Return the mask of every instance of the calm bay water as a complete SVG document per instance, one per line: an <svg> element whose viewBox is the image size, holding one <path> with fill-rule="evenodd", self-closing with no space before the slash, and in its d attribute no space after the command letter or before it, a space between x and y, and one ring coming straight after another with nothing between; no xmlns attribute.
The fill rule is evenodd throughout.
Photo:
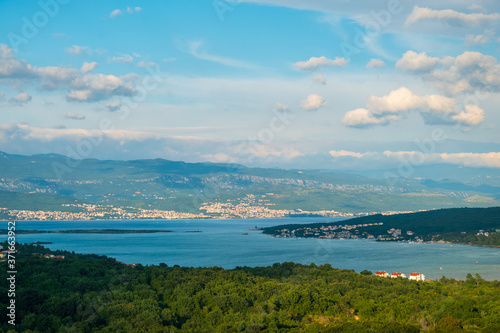
<svg viewBox="0 0 500 333"><path fill-rule="evenodd" d="M54 243L46 246L51 249L74 251L78 253L93 253L110 256L126 263L157 264L164 262L170 266L175 264L195 267L218 266L225 268L233 268L237 266L267 266L279 262L291 261L306 264L315 263L319 265L328 263L337 268L352 269L359 272L365 269L371 270L400 271L408 276L410 272L421 272L429 279L437 279L443 276L464 279L467 273L478 273L484 278L490 280L500 280L500 248L477 247L464 245L383 243L363 240L289 239L273 238L256 231L247 231L251 228L296 223L314 223L328 221L338 221L343 219L307 218L287 219L225 220L127 221L33 221L16 223L16 229L57 230L84 229L161 229L176 231L171 233L137 234L51 234L17 235L17 241L21 243L39 241Z"/></svg>

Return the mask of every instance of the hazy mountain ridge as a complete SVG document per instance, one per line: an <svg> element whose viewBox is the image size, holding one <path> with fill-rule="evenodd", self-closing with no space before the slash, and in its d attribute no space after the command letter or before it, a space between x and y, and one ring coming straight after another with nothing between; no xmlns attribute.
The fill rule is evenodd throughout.
<svg viewBox="0 0 500 333"><path fill-rule="evenodd" d="M493 206L499 204L500 188L488 184L472 185L455 182L444 182L440 179L430 180L415 178L398 178L396 182L340 171L249 168L239 165L230 164L190 163L171 161L161 159L122 161L88 159L75 161L57 154L25 156L0 153L0 190L14 192L52 196L56 195L86 203L120 206L149 207L153 209L173 210L188 206L194 213L203 203L232 202L237 205L246 195L256 195L262 204L274 209L327 210L353 213L395 210L401 211L453 207L464 207ZM25 198L26 209L31 209L30 200ZM62 165L65 172L57 174Z"/></svg>

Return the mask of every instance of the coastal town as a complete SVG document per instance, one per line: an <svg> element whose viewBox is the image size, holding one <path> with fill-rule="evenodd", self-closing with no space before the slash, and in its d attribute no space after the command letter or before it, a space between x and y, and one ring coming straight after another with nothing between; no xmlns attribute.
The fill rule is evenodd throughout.
<svg viewBox="0 0 500 333"><path fill-rule="evenodd" d="M63 204L60 210L49 211L41 210L13 210L0 207L0 216L9 220L61 220L65 221L74 220L116 220L163 219L171 220L178 219L243 219L276 218L307 216L334 218L342 217L347 218L377 214L390 215L402 213L409 213L409 211L368 212L355 214L330 210L311 211L298 209L273 209L274 205L265 200L265 195L261 196L248 194L244 197L222 202L206 202L201 204L197 213L174 210L148 209L132 207L120 207L113 205L83 204Z"/></svg>
<svg viewBox="0 0 500 333"><path fill-rule="evenodd" d="M402 241L406 239L402 234L402 230L393 228L387 230L387 234L375 235L366 231L360 231L360 229L369 227L382 226L382 222L377 223L351 224L341 225L343 224L317 227L301 227L294 229L285 228L280 230L276 230L272 235L277 238L306 238L339 239L368 239L382 241ZM413 231L406 231L406 236L415 236L410 242L421 243L424 241L419 237L414 235Z"/></svg>

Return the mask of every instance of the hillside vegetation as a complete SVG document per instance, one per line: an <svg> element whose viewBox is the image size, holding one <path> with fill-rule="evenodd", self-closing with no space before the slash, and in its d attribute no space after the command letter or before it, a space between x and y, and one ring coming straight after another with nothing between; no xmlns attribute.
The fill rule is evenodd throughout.
<svg viewBox="0 0 500 333"><path fill-rule="evenodd" d="M46 259L33 256L31 252L48 253L42 246L18 245L16 291L17 331L42 332L68 331L73 332L252 332L494 332L500 331L500 281L487 282L477 275L469 274L464 282L443 278L437 281L423 282L376 277L366 270L360 274L351 271L335 269L327 265L318 266L289 263L276 264L271 267L241 268L226 270L217 267L205 268L167 267L167 265L129 267L110 258L92 255L79 255L57 251L51 253L66 255L66 259ZM6 318L7 293L0 293L1 317ZM5 332L13 327L2 320L0 328ZM5 285L7 276L5 270L0 270L0 278Z"/></svg>

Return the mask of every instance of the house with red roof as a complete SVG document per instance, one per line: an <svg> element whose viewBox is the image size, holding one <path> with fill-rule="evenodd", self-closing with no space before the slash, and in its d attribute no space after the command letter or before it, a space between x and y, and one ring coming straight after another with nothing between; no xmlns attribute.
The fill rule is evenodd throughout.
<svg viewBox="0 0 500 333"><path fill-rule="evenodd" d="M418 273L414 272L410 274L409 280L421 281L425 281L425 277L422 273Z"/></svg>
<svg viewBox="0 0 500 333"><path fill-rule="evenodd" d="M389 277L389 274L387 272L383 271L378 271L374 273L375 276L384 277Z"/></svg>
<svg viewBox="0 0 500 333"><path fill-rule="evenodd" d="M400 277L402 278L406 278L406 275L400 272L393 272L390 277L392 278L396 278Z"/></svg>

